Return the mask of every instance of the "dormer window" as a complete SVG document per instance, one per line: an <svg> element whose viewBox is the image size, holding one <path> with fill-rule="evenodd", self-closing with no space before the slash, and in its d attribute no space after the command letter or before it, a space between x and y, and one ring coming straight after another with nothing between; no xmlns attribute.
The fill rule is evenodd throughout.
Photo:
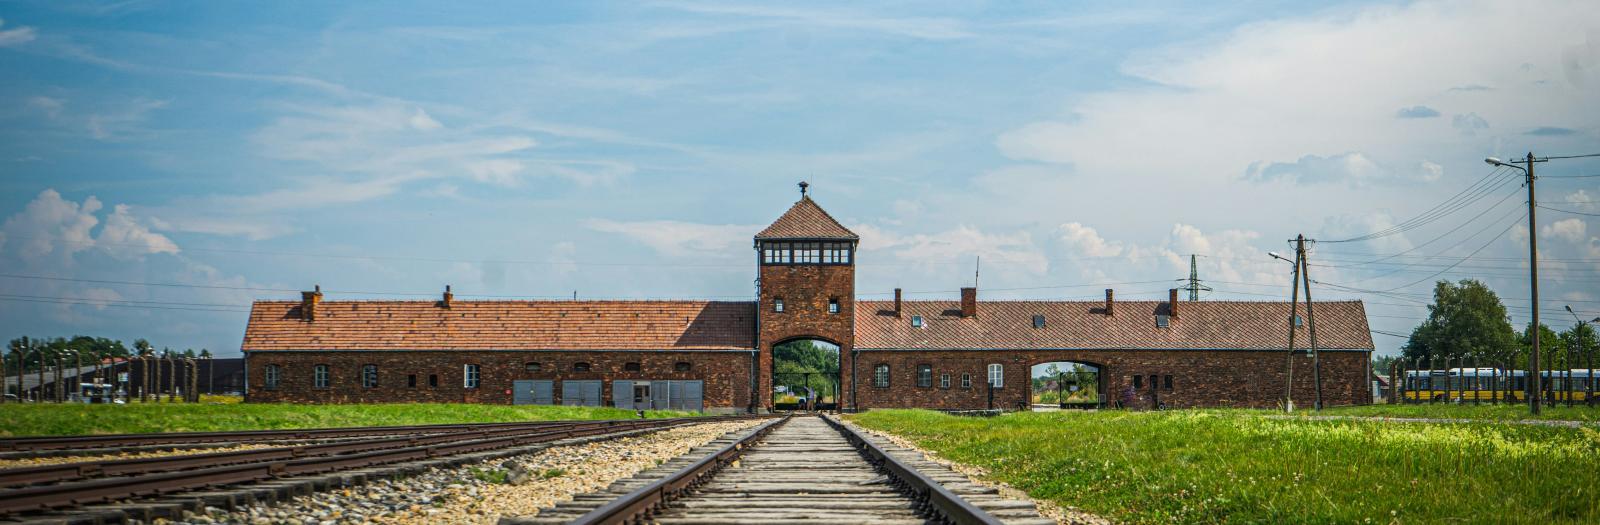
<svg viewBox="0 0 1600 525"><path fill-rule="evenodd" d="M773 304L773 312L780 313L784 312L784 302L782 298L775 298Z"/></svg>
<svg viewBox="0 0 1600 525"><path fill-rule="evenodd" d="M1042 315L1034 315L1032 319L1032 324L1035 329L1041 329L1045 327L1045 317Z"/></svg>
<svg viewBox="0 0 1600 525"><path fill-rule="evenodd" d="M840 306L838 298L830 298L828 304L828 313L833 314L838 314L840 310Z"/></svg>
<svg viewBox="0 0 1600 525"><path fill-rule="evenodd" d="M924 320L922 316L918 315L913 315L911 319L911 326L914 328L923 328L924 324Z"/></svg>
<svg viewBox="0 0 1600 525"><path fill-rule="evenodd" d="M1159 328L1165 328L1169 327L1170 319L1168 315L1162 314L1156 314L1156 326Z"/></svg>
<svg viewBox="0 0 1600 525"><path fill-rule="evenodd" d="M1303 318L1296 314L1293 318L1293 323L1295 327L1299 327L1303 326Z"/></svg>

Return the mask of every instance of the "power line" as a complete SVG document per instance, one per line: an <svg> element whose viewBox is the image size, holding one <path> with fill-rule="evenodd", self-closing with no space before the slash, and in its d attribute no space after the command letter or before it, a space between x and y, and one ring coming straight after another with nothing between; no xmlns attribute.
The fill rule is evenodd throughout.
<svg viewBox="0 0 1600 525"><path fill-rule="evenodd" d="M1544 205L1537 205L1538 208L1559 212L1578 215L1591 216L1600 216L1600 213L1583 212L1552 207Z"/></svg>
<svg viewBox="0 0 1600 525"><path fill-rule="evenodd" d="M1496 168L1484 177L1443 202L1399 224L1384 229L1358 236L1345 239L1322 241L1328 243L1341 243L1365 241L1398 234L1429 224L1464 208L1488 195L1511 180L1507 178L1490 184L1495 177L1508 170L1502 166Z"/></svg>

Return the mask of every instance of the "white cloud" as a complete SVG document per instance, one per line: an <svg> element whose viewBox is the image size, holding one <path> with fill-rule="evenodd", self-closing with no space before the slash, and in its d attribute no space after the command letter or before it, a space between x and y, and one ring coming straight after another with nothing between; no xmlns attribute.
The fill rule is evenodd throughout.
<svg viewBox="0 0 1600 525"><path fill-rule="evenodd" d="M1540 230L1540 237L1559 239L1575 243L1580 243L1586 241L1586 224L1583 220L1576 218L1568 218L1545 225Z"/></svg>
<svg viewBox="0 0 1600 525"><path fill-rule="evenodd" d="M624 222L601 219L592 219L584 222L584 226L595 231L622 234L646 245L666 255L673 256L724 257L734 255L738 248L749 243L753 233L760 230L762 226L742 225L711 225L667 220Z"/></svg>
<svg viewBox="0 0 1600 525"><path fill-rule="evenodd" d="M1037 246L1028 232L1004 233L987 233L975 226L961 225L949 230L930 234L900 235L872 225L863 224L849 227L861 237L861 250L873 255L885 254L911 266L957 263L964 263L979 257L990 263L998 263L1004 267L1020 268L1024 273L1043 274L1049 270L1049 261Z"/></svg>
<svg viewBox="0 0 1600 525"><path fill-rule="evenodd" d="M135 216L129 206L120 204L113 207L97 233L94 228L102 223L97 214L103 207L102 202L92 196L79 203L64 199L54 189L46 189L18 213L6 219L0 229L6 242L17 241L16 253L25 261L38 265L48 258L55 265L70 265L74 254L96 247L118 259L130 260L157 253L177 254L179 250L177 245L167 237L153 232Z"/></svg>
<svg viewBox="0 0 1600 525"><path fill-rule="evenodd" d="M118 258L129 259L149 254L166 253L176 254L179 250L177 245L167 237L151 231L147 226L140 224L132 214L128 205L118 203L107 218L96 239L96 243Z"/></svg>
<svg viewBox="0 0 1600 525"><path fill-rule="evenodd" d="M412 128L419 130L431 130L441 128L442 124L437 121L421 108L417 108L409 120L409 123Z"/></svg>
<svg viewBox="0 0 1600 525"><path fill-rule="evenodd" d="M840 10L831 10L817 6L793 7L743 5L739 4L679 3L663 3L657 5L689 12L746 18L771 19L802 26L833 29L868 31L903 37L932 40L944 40L968 38L974 35L961 21L947 18L915 17L908 18L886 17L858 11Z"/></svg>
<svg viewBox="0 0 1600 525"><path fill-rule="evenodd" d="M1122 242L1111 242L1101 237L1095 229L1076 222L1062 224L1059 228L1061 240L1071 249L1071 253L1085 255L1091 257L1114 257L1123 254Z"/></svg>
<svg viewBox="0 0 1600 525"><path fill-rule="evenodd" d="M22 26L12 29L0 30L0 47L5 47L14 46L34 40L37 36L35 28ZM0 18L0 27L4 26L5 21Z"/></svg>

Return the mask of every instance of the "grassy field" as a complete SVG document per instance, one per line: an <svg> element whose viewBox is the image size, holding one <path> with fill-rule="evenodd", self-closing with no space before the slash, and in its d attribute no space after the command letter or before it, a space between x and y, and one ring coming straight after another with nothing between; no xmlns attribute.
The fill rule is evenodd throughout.
<svg viewBox="0 0 1600 525"><path fill-rule="evenodd" d="M1600 431L1493 423L1425 424L1372 421L1318 421L1266 418L1253 411L1191 410L1165 412L1087 412L1019 413L990 418L958 417L929 411L883 410L852 416L860 425L901 435L947 458L986 469L989 477L1028 492L1032 496L1131 523L1597 523L1600 511Z"/></svg>
<svg viewBox="0 0 1600 525"><path fill-rule="evenodd" d="M75 404L8 404L0 405L0 436L59 435L308 428L436 424L474 422L509 422L538 420L631 419L637 417L633 411L620 409L556 406L522 406L459 404L304 405L230 403L97 405ZM646 413L649 418L694 416L691 412L655 411Z"/></svg>
<svg viewBox="0 0 1600 525"><path fill-rule="evenodd" d="M1512 405L1431 404L1405 405L1393 405L1381 404L1377 405L1328 408L1319 413L1305 410L1295 411L1296 415L1361 416L1468 419L1496 421L1531 419L1583 421L1600 421L1600 406L1592 408L1578 405L1572 407L1560 406L1543 406L1540 416L1532 416L1526 404Z"/></svg>

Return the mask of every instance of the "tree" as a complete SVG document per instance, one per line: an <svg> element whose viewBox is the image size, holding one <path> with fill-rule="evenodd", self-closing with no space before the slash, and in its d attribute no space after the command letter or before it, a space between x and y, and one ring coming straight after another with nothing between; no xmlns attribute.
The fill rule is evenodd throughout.
<svg viewBox="0 0 1600 525"><path fill-rule="evenodd" d="M840 364L838 347L809 340L796 340L777 345L773 348L774 360L774 373L779 375L778 384L797 388L803 386L810 387L820 395L828 395L838 391L838 383L840 376Z"/></svg>
<svg viewBox="0 0 1600 525"><path fill-rule="evenodd" d="M1508 359L1518 349L1517 334L1508 319L1504 305L1493 291L1477 280L1466 279L1455 283L1440 281L1436 284L1433 304L1428 306L1430 316L1415 329L1402 349L1404 357L1410 360L1420 360L1424 366L1432 368L1436 359L1475 358L1496 361Z"/></svg>
<svg viewBox="0 0 1600 525"><path fill-rule="evenodd" d="M1563 340L1559 334L1547 326L1541 323L1539 329L1541 356L1540 366L1546 369L1555 369L1566 368L1566 364ZM1533 327L1531 323L1518 337L1518 351L1515 357L1519 362L1525 362L1527 357L1531 354L1532 343L1531 336Z"/></svg>

